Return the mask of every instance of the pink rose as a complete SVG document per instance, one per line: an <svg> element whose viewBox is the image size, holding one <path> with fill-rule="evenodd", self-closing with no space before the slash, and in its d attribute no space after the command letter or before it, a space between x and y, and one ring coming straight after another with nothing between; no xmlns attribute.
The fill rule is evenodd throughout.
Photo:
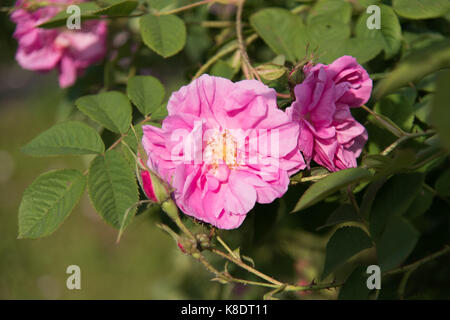
<svg viewBox="0 0 450 320"><path fill-rule="evenodd" d="M298 124L291 121L285 113L277 108L275 91L255 80L246 80L234 83L227 79L205 75L173 93L168 103L168 115L164 121L161 129L153 126L143 126L143 145L148 157L148 167L174 188L174 198L177 204L184 213L223 229L231 229L239 227L246 215L256 203L269 203L280 197L287 191L290 175L306 166L297 147L299 128Z"/></svg>
<svg viewBox="0 0 450 320"><path fill-rule="evenodd" d="M54 29L45 29L36 27L49 20L62 10L65 10L63 5L74 3L74 0L50 0L45 2L55 3L32 11L28 8L32 5L44 1L38 0L31 1L23 0L17 0L16 5L17 9L11 14L11 18L17 25L13 36L18 40L18 49L16 53L16 59L23 68L35 71L46 72L56 68L59 70L59 83L61 87L67 87L75 83L76 77L82 74L86 67L104 58L106 51L107 24L103 21L88 21L83 23L80 30L70 30L65 27Z"/></svg>
<svg viewBox="0 0 450 320"><path fill-rule="evenodd" d="M360 155L368 137L366 129L353 118L350 111L350 107L357 107L363 105L370 97L372 82L367 73L356 61L353 57L343 56L329 65L318 64L314 66L308 65L304 67L305 80L294 88L296 99L286 111L291 119L299 123L300 131L298 146L308 163L312 160L332 171L358 166L356 160Z"/></svg>

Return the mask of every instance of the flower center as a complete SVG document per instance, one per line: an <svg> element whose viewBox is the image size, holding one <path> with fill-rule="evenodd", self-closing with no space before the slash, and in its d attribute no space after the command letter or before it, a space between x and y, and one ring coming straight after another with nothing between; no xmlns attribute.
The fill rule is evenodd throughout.
<svg viewBox="0 0 450 320"><path fill-rule="evenodd" d="M203 156L204 162L210 165L214 171L216 169L222 164L225 164L231 169L237 166L238 162L238 147L237 142L235 138L226 128L224 131L214 133L207 141L204 151Z"/></svg>

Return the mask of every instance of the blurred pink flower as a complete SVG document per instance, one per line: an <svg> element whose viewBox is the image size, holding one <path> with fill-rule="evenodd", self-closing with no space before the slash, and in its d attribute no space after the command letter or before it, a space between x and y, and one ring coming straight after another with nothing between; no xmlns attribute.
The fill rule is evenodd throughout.
<svg viewBox="0 0 450 320"><path fill-rule="evenodd" d="M171 185L174 190L174 198L177 204L184 213L223 229L231 229L239 227L247 214L256 203L269 203L280 197L287 191L290 175L305 167L303 159L297 147L299 127L297 123L292 122L285 113L277 108L276 99L276 92L257 80L246 80L234 83L227 79L205 75L173 93L168 103L168 117L163 121L162 128L143 126L143 145L148 157L148 167Z"/></svg>
<svg viewBox="0 0 450 320"><path fill-rule="evenodd" d="M294 88L296 99L286 111L290 118L300 124L300 131L298 146L302 152L308 164L312 160L332 171L336 171L357 166L356 160L360 155L368 137L365 127L356 121L351 114L350 107L358 107L367 102L370 97L372 86L372 82L367 73L357 62L355 58L348 56L342 56L329 65L318 64L314 66L308 65L304 67L305 80Z"/></svg>
<svg viewBox="0 0 450 320"><path fill-rule="evenodd" d="M40 0L29 1L25 0L17 0L16 8L11 15L11 20L17 25L13 36L18 40L18 48L16 54L16 60L25 69L42 72L46 72L56 68L59 70L59 83L61 87L71 86L87 67L103 58L106 52L107 24L103 21L89 21L82 23L80 30L71 30L65 27L54 29L45 29L36 27L47 21L65 8L61 5L74 3L74 0L49 0L44 2L51 4L33 10L29 8L44 1Z"/></svg>

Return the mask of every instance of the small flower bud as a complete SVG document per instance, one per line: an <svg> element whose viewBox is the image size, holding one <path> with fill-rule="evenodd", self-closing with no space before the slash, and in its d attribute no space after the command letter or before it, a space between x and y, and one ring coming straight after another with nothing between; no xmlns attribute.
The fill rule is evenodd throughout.
<svg viewBox="0 0 450 320"><path fill-rule="evenodd" d="M161 180L153 173L149 171L141 171L142 186L146 195L148 199L158 203L160 203L169 197L169 193L167 189Z"/></svg>

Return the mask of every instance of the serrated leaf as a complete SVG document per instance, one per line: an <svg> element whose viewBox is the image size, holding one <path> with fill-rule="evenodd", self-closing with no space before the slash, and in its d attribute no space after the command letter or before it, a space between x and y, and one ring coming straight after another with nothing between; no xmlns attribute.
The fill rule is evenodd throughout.
<svg viewBox="0 0 450 320"><path fill-rule="evenodd" d="M72 122L66 122L57 124L39 135L21 149L26 154L34 156L74 155L91 154L98 154L104 152L104 144L98 133L91 127L83 123L74 121Z"/></svg>
<svg viewBox="0 0 450 320"><path fill-rule="evenodd" d="M450 2L447 0L393 0L393 7L398 15L406 18L413 19L425 19L434 18L442 16L449 12L450 8Z"/></svg>
<svg viewBox="0 0 450 320"><path fill-rule="evenodd" d="M363 266L360 266L353 270L353 272L349 276L342 287L339 292L338 299L341 300L358 300L367 299L370 293L370 291L367 286L367 281L368 275L366 272L367 268Z"/></svg>
<svg viewBox="0 0 450 320"><path fill-rule="evenodd" d="M133 171L128 163L118 151L114 150L109 150L103 155L98 156L93 160L89 169L88 180L88 190L90 198L96 210L106 222L118 229L120 228L125 214L128 209L139 201L137 185ZM124 222L124 227L128 225L135 213L136 207L129 212L127 221Z"/></svg>
<svg viewBox="0 0 450 320"><path fill-rule="evenodd" d="M405 219L397 216L390 219L381 238L377 243L377 252L378 260L382 272L386 272L399 266L410 254L418 241L419 235L418 231Z"/></svg>
<svg viewBox="0 0 450 320"><path fill-rule="evenodd" d="M127 94L131 101L135 104L138 109L143 115L147 115L154 112L160 106L163 101L165 94L165 90L163 86L159 80L151 76L135 76L128 80L127 90Z"/></svg>
<svg viewBox="0 0 450 320"><path fill-rule="evenodd" d="M302 210L324 199L340 189L357 182L370 178L371 174L369 170L361 168L352 168L348 169L335 172L313 184L302 196L292 212Z"/></svg>
<svg viewBox="0 0 450 320"><path fill-rule="evenodd" d="M338 267L356 254L365 249L372 247L372 243L367 233L360 228L348 226L337 229L328 242L326 248L326 256L323 274L322 273L322 278L326 277Z"/></svg>
<svg viewBox="0 0 450 320"><path fill-rule="evenodd" d="M151 14L147 14L140 19L140 29L142 40L146 45L157 53L165 58L172 56L182 50L186 42L186 28L183 20L174 15L163 15L159 16Z"/></svg>
<svg viewBox="0 0 450 320"><path fill-rule="evenodd" d="M349 204L344 204L340 206L327 218L327 219L324 225L320 226L317 230L336 225L342 223L353 221L360 221L360 220L353 206Z"/></svg>
<svg viewBox="0 0 450 320"><path fill-rule="evenodd" d="M288 61L294 62L305 56L307 41L307 34L306 29L301 18L287 10L279 8L267 8L259 11L250 17L250 23L255 30L272 50L279 55L284 55Z"/></svg>
<svg viewBox="0 0 450 320"><path fill-rule="evenodd" d="M371 14L365 12L360 17L356 26L356 37L373 39L382 43L386 55L386 59L393 57L401 48L402 35L401 28L398 18L392 8L386 5L380 5L380 29L369 29L367 26L367 20Z"/></svg>
<svg viewBox="0 0 450 320"><path fill-rule="evenodd" d="M385 228L388 219L392 216L400 216L405 213L412 203L419 192L422 188L424 177L423 173L410 173L406 174L398 174L389 179L378 192L373 203L371 212L370 213L370 231L372 238L379 239Z"/></svg>
<svg viewBox="0 0 450 320"><path fill-rule="evenodd" d="M81 197L84 191L86 183L86 178L78 170L56 170L45 173L40 176L25 190L19 209L18 219L19 221L19 238L37 238L46 236L54 232L60 226L70 213Z"/></svg>
<svg viewBox="0 0 450 320"><path fill-rule="evenodd" d="M120 92L114 91L105 92L94 95L85 96L77 99L75 103L78 108L92 119L111 131L118 133L125 133L128 129L131 123L132 117L132 112L131 105L127 97Z"/></svg>

